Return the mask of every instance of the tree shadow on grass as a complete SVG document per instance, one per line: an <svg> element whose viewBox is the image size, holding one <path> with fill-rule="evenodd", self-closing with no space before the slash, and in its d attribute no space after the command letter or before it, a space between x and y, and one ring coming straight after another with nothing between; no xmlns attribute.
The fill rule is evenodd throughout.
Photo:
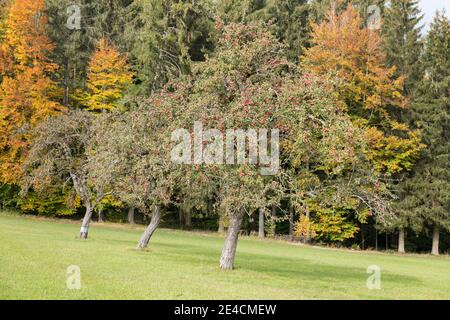
<svg viewBox="0 0 450 320"><path fill-rule="evenodd" d="M261 284L261 279L271 279L278 283L294 284L304 282L315 282L319 281L323 287L336 286L334 287L348 288L357 287L362 289L366 289L366 281L371 274L368 274L366 268L349 267L329 265L315 262L311 259L295 258L271 256L267 254L260 254L254 253L242 252L237 254L235 264L236 268L235 272L223 272L224 280L238 280L242 279L243 273L250 276L245 278L247 283ZM181 246L173 244L161 243L157 243L158 247L165 248L160 252L165 254L166 258L180 263L195 264L200 262L203 264L207 263L214 267L218 266L220 255L220 250L212 249L202 246L197 246L184 244ZM389 285L390 288L409 288L413 287L418 288L424 285L417 277L385 272L382 269L382 282Z"/></svg>
<svg viewBox="0 0 450 320"><path fill-rule="evenodd" d="M272 259L266 255L243 253L237 260L237 269L250 271L276 277L294 279L297 277L303 279L315 279L339 281L343 282L354 281L361 281L365 284L369 275L366 268L349 267L329 265L317 263L310 259L279 257ZM384 272L382 270L382 280L394 284L402 285L407 284L410 286L415 284L419 286L422 282L416 277Z"/></svg>

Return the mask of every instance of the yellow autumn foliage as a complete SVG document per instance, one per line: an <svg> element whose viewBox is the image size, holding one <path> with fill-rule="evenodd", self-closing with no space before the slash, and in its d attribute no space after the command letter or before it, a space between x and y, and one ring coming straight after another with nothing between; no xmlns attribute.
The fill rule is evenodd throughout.
<svg viewBox="0 0 450 320"><path fill-rule="evenodd" d="M104 38L100 39L97 49L90 59L88 68L87 83L87 89L81 99L90 111L101 111L105 110L110 111L119 107L119 103L125 94L126 90L132 82L133 74L129 68L126 57L122 56L117 49Z"/></svg>

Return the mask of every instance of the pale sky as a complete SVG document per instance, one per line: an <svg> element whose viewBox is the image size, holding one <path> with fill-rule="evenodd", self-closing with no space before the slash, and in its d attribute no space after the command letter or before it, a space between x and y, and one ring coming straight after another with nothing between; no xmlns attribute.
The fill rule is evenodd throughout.
<svg viewBox="0 0 450 320"><path fill-rule="evenodd" d="M426 32L428 28L428 24L432 22L436 11L439 10L445 9L446 11L446 15L450 17L450 0L420 0L420 4L422 11L425 15L423 21L425 25L424 30L424 32Z"/></svg>

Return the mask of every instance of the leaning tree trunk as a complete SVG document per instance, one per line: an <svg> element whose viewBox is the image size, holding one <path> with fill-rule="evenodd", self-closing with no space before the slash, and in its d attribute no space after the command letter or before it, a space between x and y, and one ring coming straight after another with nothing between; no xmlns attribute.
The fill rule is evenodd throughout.
<svg viewBox="0 0 450 320"><path fill-rule="evenodd" d="M432 252L432 255L439 255L439 238L440 228L438 224L435 224L433 232Z"/></svg>
<svg viewBox="0 0 450 320"><path fill-rule="evenodd" d="M401 228L399 229L398 246L398 252L401 253L405 253L405 232L403 228Z"/></svg>
<svg viewBox="0 0 450 320"><path fill-rule="evenodd" d="M151 221L147 228L146 228L139 241L137 247L138 249L142 249L147 248L150 240L154 232L158 226L161 220L161 212L159 207L155 205L152 215Z"/></svg>
<svg viewBox="0 0 450 320"><path fill-rule="evenodd" d="M229 221L229 226L222 253L220 260L220 268L224 270L229 270L233 269L234 265L234 260L236 252L239 233L243 222L244 210L242 210L230 216Z"/></svg>
<svg viewBox="0 0 450 320"><path fill-rule="evenodd" d="M128 220L129 224L134 225L135 223L135 209L134 207L130 207L128 211Z"/></svg>
<svg viewBox="0 0 450 320"><path fill-rule="evenodd" d="M258 230L258 234L259 238L263 239L265 237L264 230L264 210L265 209L261 208L259 210L259 221L258 225L259 229Z"/></svg>
<svg viewBox="0 0 450 320"><path fill-rule="evenodd" d="M93 208L92 208L89 206L87 206L85 215L83 219L80 231L80 238L82 239L86 239L88 238L89 226L93 212Z"/></svg>

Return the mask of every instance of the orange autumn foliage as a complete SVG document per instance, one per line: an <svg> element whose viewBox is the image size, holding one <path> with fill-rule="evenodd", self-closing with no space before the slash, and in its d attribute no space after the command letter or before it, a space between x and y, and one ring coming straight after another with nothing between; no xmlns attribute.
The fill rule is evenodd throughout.
<svg viewBox="0 0 450 320"><path fill-rule="evenodd" d="M7 183L16 183L21 175L21 166L26 156L30 142L29 129L35 127L37 123L48 117L64 110L63 106L53 99L57 89L55 82L48 75L56 71L57 66L48 59L48 54L53 50L54 45L46 35L47 18L43 13L45 9L45 0L15 0L10 3L6 9L6 17L4 23L4 33L0 48L0 52L3 62L0 66L0 182Z"/></svg>
<svg viewBox="0 0 450 320"><path fill-rule="evenodd" d="M403 124L399 124L392 115L392 110L399 110L408 108L408 101L402 94L404 77L395 78L395 68L388 68L385 64L385 53L379 30L371 30L361 27L362 23L360 16L350 4L345 12L337 14L334 6L328 12L326 20L320 24L312 23L312 40L313 46L307 50L301 60L301 67L306 71L324 77L332 77L337 79L337 92L339 100L343 102L356 124L365 130L368 147L366 151L367 157L378 171L393 173L411 169L416 158L424 146L420 141L420 135Z"/></svg>
<svg viewBox="0 0 450 320"><path fill-rule="evenodd" d="M350 110L360 113L373 111L377 111L380 115L388 117L385 109L387 104L406 108L407 101L401 94L403 78L394 79L395 68L388 68L384 65L385 55L379 31L360 27L362 23L358 13L352 6L348 6L346 11L338 15L333 8L329 10L326 21L320 24L312 24L313 35L312 42L314 46L306 51L301 64L307 71L322 75L334 75L341 80L340 94L347 104Z"/></svg>

